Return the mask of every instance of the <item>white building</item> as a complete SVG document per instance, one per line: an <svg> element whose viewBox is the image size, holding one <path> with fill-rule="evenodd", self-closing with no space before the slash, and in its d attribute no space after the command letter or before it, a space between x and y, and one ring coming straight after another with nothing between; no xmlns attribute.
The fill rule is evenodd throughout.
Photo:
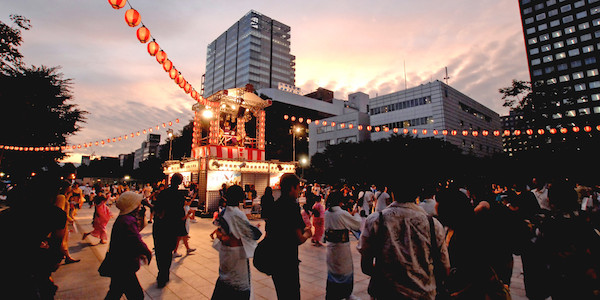
<svg viewBox="0 0 600 300"><path fill-rule="evenodd" d="M349 104L354 96L361 99L361 104L368 100L368 114L364 114L359 110L321 120L318 125L314 123L310 125L310 136L309 155L324 151L326 146L343 142L359 142L367 139L376 140L388 138L395 133L402 134L406 133L420 137L436 137L449 142L463 149L463 153L472 153L478 156L488 156L502 151L502 141L500 136L496 136L492 132L501 130L500 118L497 113L442 82L435 81L405 90L369 99L367 95L361 93L350 95ZM323 120L327 125L323 127Z"/></svg>

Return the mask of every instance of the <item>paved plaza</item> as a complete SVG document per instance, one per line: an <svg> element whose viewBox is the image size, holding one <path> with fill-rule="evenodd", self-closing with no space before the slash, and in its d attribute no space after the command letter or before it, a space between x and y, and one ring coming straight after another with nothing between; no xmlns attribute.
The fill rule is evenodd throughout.
<svg viewBox="0 0 600 300"><path fill-rule="evenodd" d="M171 279L165 288L159 290L156 286L157 268L154 257L149 265L141 267L137 274L147 299L210 299L218 276L219 261L217 251L212 248L212 242L209 235L215 228L210 219L197 219L197 223L190 223L190 246L197 249L193 254L175 258L171 270ZM108 248L108 244L100 244L97 238L90 236L81 241L82 233L92 231L92 218L94 209L85 204L76 217L75 232L71 232L69 243L72 256L81 259L81 262L62 266L53 276L58 287L56 299L103 299L108 291L110 279L99 276L97 270ZM301 291L301 299L325 299L326 276L326 247L314 247L309 241L299 247ZM251 267L252 271L252 289L253 299L276 299L276 294L271 278ZM354 297L361 299L370 299L367 290L369 278L360 271L360 257L356 249L357 242L354 238L351 242L355 270ZM521 263L519 257L515 257L515 263L511 288L512 295L515 300L527 299L524 294ZM153 247L151 223L141 233L144 240L151 250ZM108 235L119 212L114 205L110 208L114 216L108 224ZM255 225L260 225L260 229L264 231L264 221L250 221ZM185 247L180 245L179 253L185 253Z"/></svg>

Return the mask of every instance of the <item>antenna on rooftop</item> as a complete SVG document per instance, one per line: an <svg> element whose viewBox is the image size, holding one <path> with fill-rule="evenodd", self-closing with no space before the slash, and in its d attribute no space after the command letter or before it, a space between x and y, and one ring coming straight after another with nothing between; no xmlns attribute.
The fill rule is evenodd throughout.
<svg viewBox="0 0 600 300"><path fill-rule="evenodd" d="M442 79L444 79L446 84L448 85L448 80L450 77L448 75L448 70L446 65L445 70L445 77Z"/></svg>

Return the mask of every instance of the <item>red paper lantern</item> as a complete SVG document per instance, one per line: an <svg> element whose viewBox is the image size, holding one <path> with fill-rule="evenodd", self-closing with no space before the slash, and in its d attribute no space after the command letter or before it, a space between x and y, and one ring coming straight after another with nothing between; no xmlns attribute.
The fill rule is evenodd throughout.
<svg viewBox="0 0 600 300"><path fill-rule="evenodd" d="M568 132L567 128L561 128L560 131L561 133L566 134Z"/></svg>
<svg viewBox="0 0 600 300"><path fill-rule="evenodd" d="M418 135L418 130L416 129L414 129L413 128L412 133L416 135L417 133Z"/></svg>
<svg viewBox="0 0 600 300"><path fill-rule="evenodd" d="M584 129L585 132L589 132L593 129L589 126L585 126Z"/></svg>
<svg viewBox="0 0 600 300"><path fill-rule="evenodd" d="M533 130L531 129L527 129L526 132L528 135L532 135L533 134Z"/></svg>
<svg viewBox="0 0 600 300"><path fill-rule="evenodd" d="M554 128L552 128L548 131L552 134L556 134L557 130Z"/></svg>
<svg viewBox="0 0 600 300"><path fill-rule="evenodd" d="M173 66L172 62L168 59L166 59L163 64L163 68L166 72L170 72L171 71Z"/></svg>
<svg viewBox="0 0 600 300"><path fill-rule="evenodd" d="M469 134L467 130L463 130L462 133L463 136L467 136Z"/></svg>
<svg viewBox="0 0 600 300"><path fill-rule="evenodd" d="M456 136L457 135L457 131L456 130L452 130L451 133L451 135Z"/></svg>
<svg viewBox="0 0 600 300"><path fill-rule="evenodd" d="M131 8L132 9L127 10L125 14L125 20L127 24L131 27L135 27L139 25L141 21L141 17L140 15L135 9Z"/></svg>
<svg viewBox="0 0 600 300"><path fill-rule="evenodd" d="M504 136L510 136L511 132L509 130L505 130L504 132Z"/></svg>
<svg viewBox="0 0 600 300"><path fill-rule="evenodd" d="M184 76L180 76L182 80L181 81L179 84L180 88L184 88L187 82L183 77ZM293 119L292 121L294 121Z"/></svg>
<svg viewBox="0 0 600 300"><path fill-rule="evenodd" d="M428 131L425 129L423 129L422 132L423 135L426 135Z"/></svg>
<svg viewBox="0 0 600 300"><path fill-rule="evenodd" d="M136 35L138 39L141 43L147 43L150 37L150 32L145 26L141 26L136 32Z"/></svg>
<svg viewBox="0 0 600 300"><path fill-rule="evenodd" d="M156 59L158 63L163 64L167 59L167 53L162 50L160 50L156 55Z"/></svg>
<svg viewBox="0 0 600 300"><path fill-rule="evenodd" d="M184 89L184 90L186 93L190 93L191 91L191 85L188 83L186 83Z"/></svg>
<svg viewBox="0 0 600 300"><path fill-rule="evenodd" d="M578 132L580 131L580 128L576 126L572 128L572 131L577 133Z"/></svg>
<svg viewBox="0 0 600 300"><path fill-rule="evenodd" d="M496 130L494 131L493 132L494 137L495 136L499 136L500 135L500 131Z"/></svg>
<svg viewBox="0 0 600 300"><path fill-rule="evenodd" d="M540 135L542 135L546 132L542 129L538 129L538 134Z"/></svg>
<svg viewBox="0 0 600 300"><path fill-rule="evenodd" d="M158 52L160 49L159 45L154 41L148 43L147 49L149 54L152 56L155 56Z"/></svg>
<svg viewBox="0 0 600 300"><path fill-rule="evenodd" d="M109 4L115 9L120 9L124 7L127 1L125 0L108 0Z"/></svg>
<svg viewBox="0 0 600 300"><path fill-rule="evenodd" d="M479 133L478 132L478 131L473 131L472 134L472 136L476 137L476 135L477 137Z"/></svg>
<svg viewBox="0 0 600 300"><path fill-rule="evenodd" d="M490 131L484 130L482 132L483 137L484 136L488 136L489 132Z"/></svg>
<svg viewBox="0 0 600 300"><path fill-rule="evenodd" d="M433 135L437 135L439 133L437 129L434 129L433 131Z"/></svg>
<svg viewBox="0 0 600 300"><path fill-rule="evenodd" d="M514 133L514 135L518 135L517 136L521 134L521 131L519 130L515 130Z"/></svg>
<svg viewBox="0 0 600 300"><path fill-rule="evenodd" d="M449 134L448 133L448 130L442 130L442 134L445 135Z"/></svg>
<svg viewBox="0 0 600 300"><path fill-rule="evenodd" d="M171 79L175 79L177 77L178 73L179 72L175 69L177 68L172 67L170 71L169 72L169 76Z"/></svg>
<svg viewBox="0 0 600 300"><path fill-rule="evenodd" d="M176 78L174 79L176 84L178 84L178 85L184 80L182 74L180 73L178 73Z"/></svg>

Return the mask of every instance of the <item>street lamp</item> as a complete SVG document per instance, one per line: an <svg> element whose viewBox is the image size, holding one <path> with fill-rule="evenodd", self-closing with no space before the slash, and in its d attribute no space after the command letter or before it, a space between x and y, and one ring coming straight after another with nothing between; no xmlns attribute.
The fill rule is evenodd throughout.
<svg viewBox="0 0 600 300"><path fill-rule="evenodd" d="M167 134L169 138L169 160L172 160L172 145L173 135L173 131L172 129L168 129L167 132Z"/></svg>
<svg viewBox="0 0 600 300"><path fill-rule="evenodd" d="M296 142L295 143L296 138L296 134L298 134L302 131L302 127L298 126L294 126L293 128L292 126L293 145L293 157L292 161L296 161L296 146L295 148Z"/></svg>
<svg viewBox="0 0 600 300"><path fill-rule="evenodd" d="M305 168L308 164L308 158L306 157L302 157L299 162L302 169L301 176L303 179L304 177L304 170Z"/></svg>

